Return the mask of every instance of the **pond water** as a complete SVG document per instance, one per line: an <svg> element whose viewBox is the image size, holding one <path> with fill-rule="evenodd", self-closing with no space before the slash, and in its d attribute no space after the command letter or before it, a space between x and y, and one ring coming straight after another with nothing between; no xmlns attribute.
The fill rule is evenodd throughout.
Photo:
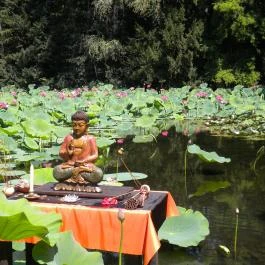
<svg viewBox="0 0 265 265"><path fill-rule="evenodd" d="M265 141L256 141L233 138L217 137L204 134L199 134L187 137L170 129L168 137L160 137L157 143L137 144L127 141L122 145L125 150L124 160L131 171L146 173L149 179L141 180L141 183L149 184L152 190L165 190L170 191L178 206L200 211L209 219L210 235L196 248L183 249L163 243L158 257L160 265L213 265L233 264L244 265L253 264L257 265L264 264L265 250L264 232L265 228L265 153L257 160L254 172L252 166L257 156L257 151L264 145ZM187 167L187 188L188 194L194 193L200 185L206 181L228 181L231 185L226 188L188 199L185 192L184 161L185 152L189 140L198 145L205 151L215 151L218 155L231 158L231 162L222 164L208 164L202 161L195 155L188 154ZM236 261L234 257L234 242L236 218L236 208L240 209ZM230 249L231 254L228 258L217 253L218 245L224 245ZM114 170L114 166L107 168L110 172ZM121 165L119 171L127 171ZM112 152L118 150L114 148Z"/></svg>

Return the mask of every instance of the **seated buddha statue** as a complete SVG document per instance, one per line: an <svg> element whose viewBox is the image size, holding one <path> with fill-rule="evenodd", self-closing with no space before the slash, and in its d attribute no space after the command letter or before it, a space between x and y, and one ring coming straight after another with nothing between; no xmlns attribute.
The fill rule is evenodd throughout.
<svg viewBox="0 0 265 265"><path fill-rule="evenodd" d="M96 144L96 140L94 136L88 134L88 127L89 119L87 115L84 111L78 111L71 116L73 132L65 137L63 142L60 148L59 155L65 161L54 168L53 173L54 178L60 182L64 181L72 183L85 183L96 184L101 181L103 177L103 173L101 169L94 164L98 157L98 149Z"/></svg>

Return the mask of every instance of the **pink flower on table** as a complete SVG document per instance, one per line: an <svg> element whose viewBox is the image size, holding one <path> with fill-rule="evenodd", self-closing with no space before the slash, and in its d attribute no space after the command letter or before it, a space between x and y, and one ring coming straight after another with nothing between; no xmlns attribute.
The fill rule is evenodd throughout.
<svg viewBox="0 0 265 265"><path fill-rule="evenodd" d="M118 204L118 202L116 198L114 197L106 197L102 200L101 204L102 206L107 207L114 206Z"/></svg>
<svg viewBox="0 0 265 265"><path fill-rule="evenodd" d="M41 91L40 94L40 96L45 97L47 96L47 93L45 91Z"/></svg>
<svg viewBox="0 0 265 265"><path fill-rule="evenodd" d="M196 92L196 96L200 98L204 98L208 96L208 93L203 91L201 91L197 93Z"/></svg>
<svg viewBox="0 0 265 265"><path fill-rule="evenodd" d="M222 104L227 104L227 101L225 100L224 99L221 95L217 95L216 97L216 101L217 101Z"/></svg>
<svg viewBox="0 0 265 265"><path fill-rule="evenodd" d="M123 144L124 143L124 139L122 138L118 139L116 141L117 144Z"/></svg>
<svg viewBox="0 0 265 265"><path fill-rule="evenodd" d="M162 136L167 137L168 135L168 131L162 131L161 134Z"/></svg>
<svg viewBox="0 0 265 265"><path fill-rule="evenodd" d="M169 96L163 95L162 94L161 99L164 101L168 101L169 98L167 97Z"/></svg>
<svg viewBox="0 0 265 265"><path fill-rule="evenodd" d="M4 102L0 102L0 109L3 109L7 110L9 106L8 104Z"/></svg>

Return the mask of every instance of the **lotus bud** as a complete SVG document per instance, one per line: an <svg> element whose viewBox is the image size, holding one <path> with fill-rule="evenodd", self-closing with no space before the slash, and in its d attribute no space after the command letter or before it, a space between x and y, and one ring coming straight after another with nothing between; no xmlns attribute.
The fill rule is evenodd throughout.
<svg viewBox="0 0 265 265"><path fill-rule="evenodd" d="M236 208L236 214L239 214L239 210L240 209Z"/></svg>
<svg viewBox="0 0 265 265"><path fill-rule="evenodd" d="M118 218L121 223L125 220L125 217L124 210L123 210L120 208L119 207L118 214Z"/></svg>
<svg viewBox="0 0 265 265"><path fill-rule="evenodd" d="M118 149L118 153L119 155L123 155L124 154L124 150L125 149L122 148Z"/></svg>

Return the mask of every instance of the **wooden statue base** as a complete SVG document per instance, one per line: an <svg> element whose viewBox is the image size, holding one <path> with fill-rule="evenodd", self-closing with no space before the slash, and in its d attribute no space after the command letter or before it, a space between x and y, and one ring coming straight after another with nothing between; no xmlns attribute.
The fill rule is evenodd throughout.
<svg viewBox="0 0 265 265"><path fill-rule="evenodd" d="M55 183L48 183L43 185L37 186L34 187L34 192L40 195L57 196L64 196L71 193L84 198L98 198L113 197L120 196L126 193L133 191L134 189L133 187L125 186L108 186L106 185L94 186L75 184L71 184L67 183L67 185L72 185L73 190L57 190L53 189L60 183L57 182ZM97 188L95 187L100 188L101 191L99 192L92 191L92 188ZM91 192L88 191L91 186ZM83 189L82 191L81 186L84 186Z"/></svg>

